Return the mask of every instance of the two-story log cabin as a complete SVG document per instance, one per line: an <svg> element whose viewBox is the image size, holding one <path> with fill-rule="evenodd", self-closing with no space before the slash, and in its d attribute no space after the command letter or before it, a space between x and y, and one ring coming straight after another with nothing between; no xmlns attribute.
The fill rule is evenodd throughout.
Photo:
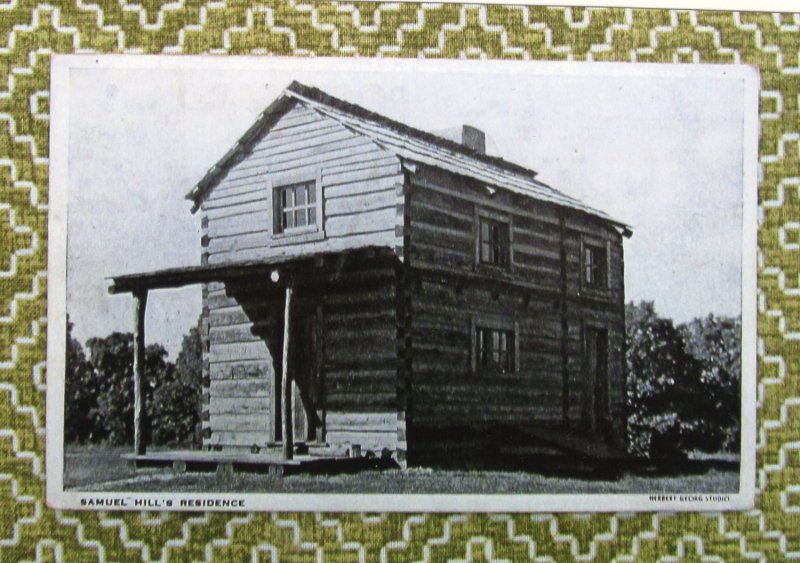
<svg viewBox="0 0 800 563"><path fill-rule="evenodd" d="M484 456L513 451L515 446L577 452L601 457L625 451L625 410L623 238L632 233L625 225L536 179L536 172L485 153L483 132L464 125L462 143L426 133L295 82L257 118L256 123L187 195L202 218L202 264L194 267L114 277L111 292L131 292L136 300L136 454L146 454L142 402L144 308L148 290L203 283L203 449L245 457L276 450L289 459L297 452L314 456L392 455L400 464L476 463Z"/></svg>

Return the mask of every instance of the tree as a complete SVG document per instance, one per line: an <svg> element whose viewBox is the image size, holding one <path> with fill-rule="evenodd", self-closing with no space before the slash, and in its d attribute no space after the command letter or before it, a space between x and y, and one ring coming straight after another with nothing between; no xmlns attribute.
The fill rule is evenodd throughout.
<svg viewBox="0 0 800 563"><path fill-rule="evenodd" d="M88 359L80 344L72 335L73 325L68 319L65 403L65 441L70 442L107 442L120 445L133 443L134 384L133 379L133 334L116 332L102 338L92 338L87 341ZM146 439L156 445L176 445L194 442L201 408L202 346L199 320L185 337L175 365L167 360L168 353L161 344L150 344L145 351L145 371L144 400L150 424L145 428Z"/></svg>
<svg viewBox="0 0 800 563"><path fill-rule="evenodd" d="M699 318L679 327L685 339L688 351L703 364L702 381L708 404L707 420L720 434L721 448L725 451L739 451L740 437L741 379L741 318L721 317L710 314L706 317Z"/></svg>
<svg viewBox="0 0 800 563"><path fill-rule="evenodd" d="M97 383L94 373L86 359L84 351L80 343L72 336L73 324L67 317L67 322L64 421L64 438L66 442L76 442L80 443L96 439L95 419L97 412Z"/></svg>
<svg viewBox="0 0 800 563"><path fill-rule="evenodd" d="M189 334L183 336L182 347L175 364L174 376L160 382L153 395L151 415L153 426L153 439L156 444L183 444L192 443L197 445L195 429L200 419L201 401L202 357L201 316L196 326L191 328Z"/></svg>
<svg viewBox="0 0 800 563"><path fill-rule="evenodd" d="M134 431L133 425L134 393L132 360L133 356L133 336L129 333L115 332L104 338L93 338L87 341L90 362L98 382L96 426L101 437L113 444L132 444ZM160 381L171 379L174 366L166 360L167 352L160 344L155 344L145 347L145 377L146 383L143 387L145 404L151 404L154 390Z"/></svg>
<svg viewBox="0 0 800 563"><path fill-rule="evenodd" d="M629 304L626 308L627 360L628 380L627 393L629 414L628 431L632 453L647 457L664 457L682 455L694 449L714 449L716 438L704 417L707 410L702 379L703 367L701 362L688 352L683 335L670 320L657 316L653 302L643 302L638 305Z"/></svg>

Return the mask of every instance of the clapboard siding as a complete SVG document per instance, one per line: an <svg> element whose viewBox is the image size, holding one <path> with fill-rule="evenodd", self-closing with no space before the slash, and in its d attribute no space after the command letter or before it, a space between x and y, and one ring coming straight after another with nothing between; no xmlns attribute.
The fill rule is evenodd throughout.
<svg viewBox="0 0 800 563"><path fill-rule="evenodd" d="M268 387L261 378L250 378L241 380L212 380L210 387L212 396L229 398L234 397L258 397L260 396L267 397L269 393Z"/></svg>
<svg viewBox="0 0 800 563"><path fill-rule="evenodd" d="M271 367L266 362L259 360L237 360L227 362L216 362L210 365L210 377L217 380L228 379L263 378L270 376L272 372Z"/></svg>
<svg viewBox="0 0 800 563"><path fill-rule="evenodd" d="M307 168L315 165L319 160L319 155L313 153L291 160L292 159L271 160L263 155L254 155L249 159L241 164L236 177L229 178L226 184L218 186L215 190L222 194L244 187L259 183L263 186L263 168L268 165L270 173L284 173L291 170ZM357 164L366 160L375 159L374 145L362 143L355 144L347 143L345 147L329 148L325 153L325 165L330 166L335 166L347 163Z"/></svg>
<svg viewBox="0 0 800 563"><path fill-rule="evenodd" d="M375 413L353 413L332 411L327 414L327 425L328 431L351 431L363 428L372 431L387 431L391 428L395 428L397 423L397 413L392 411Z"/></svg>
<svg viewBox="0 0 800 563"><path fill-rule="evenodd" d="M328 412L326 420L326 441L336 450L346 450L355 444L359 445L364 453L371 451L379 456L384 448L393 451L397 448L398 415L396 410L382 412L371 412L363 413L359 412L335 411Z"/></svg>
<svg viewBox="0 0 800 563"><path fill-rule="evenodd" d="M266 414L264 407L264 400L257 396L250 397L220 398L210 404L209 409L211 416L220 415L229 415L262 413Z"/></svg>
<svg viewBox="0 0 800 563"><path fill-rule="evenodd" d="M211 283L206 285L205 315L207 330L208 349L203 353L209 367L209 416L203 427L207 429L204 446L221 447L265 447L274 440L275 424L275 348L268 338L276 329L276 316L282 312L280 295L267 279L251 279L246 283L233 284Z"/></svg>
<svg viewBox="0 0 800 563"><path fill-rule="evenodd" d="M394 248L399 245L395 230L397 188L404 180L399 159L370 140L347 129L337 122L310 109L298 101L273 127L254 142L238 161L227 170L200 206L207 223L208 244L204 250L207 262L211 264L262 259L270 257L342 250L370 245ZM321 177L318 195L323 199L322 234L313 240L308 237L274 236L272 186L295 179Z"/></svg>
<svg viewBox="0 0 800 563"><path fill-rule="evenodd" d="M393 176L376 180L372 179L361 181L357 181L337 186L330 186L325 188L325 196L326 206L341 198L345 198L349 199L353 196L363 196L375 192L382 192L386 190L392 189L396 190L399 185L398 178Z"/></svg>
<svg viewBox="0 0 800 563"><path fill-rule="evenodd" d="M251 211L235 213L228 221L209 221L208 232L210 238L233 236L260 232L262 225L271 221L271 214L264 209L255 209Z"/></svg>
<svg viewBox="0 0 800 563"><path fill-rule="evenodd" d="M250 448L254 446L259 447L264 447L268 445L264 440L265 432L259 430L245 431L247 430L225 431L220 430L212 433L210 437L204 441L204 446L210 447L217 446L224 448Z"/></svg>

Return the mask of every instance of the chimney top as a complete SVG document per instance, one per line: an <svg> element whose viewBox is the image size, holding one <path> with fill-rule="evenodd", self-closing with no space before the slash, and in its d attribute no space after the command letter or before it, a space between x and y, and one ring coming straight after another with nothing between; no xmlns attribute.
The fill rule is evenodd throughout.
<svg viewBox="0 0 800 563"><path fill-rule="evenodd" d="M474 151L480 154L485 154L486 152L485 133L479 129L469 125L464 124L462 128L462 144Z"/></svg>

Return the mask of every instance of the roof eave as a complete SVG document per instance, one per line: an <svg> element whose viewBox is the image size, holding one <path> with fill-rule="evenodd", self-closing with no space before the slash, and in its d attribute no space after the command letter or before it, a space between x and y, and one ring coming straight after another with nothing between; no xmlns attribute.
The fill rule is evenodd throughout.
<svg viewBox="0 0 800 563"><path fill-rule="evenodd" d="M235 158L264 128L269 126L270 120L276 120L286 112L296 101L293 96L282 93L260 114L256 120L228 151L208 170L204 176L184 198L194 203L190 212L195 213L200 207L205 196L213 187L219 178L220 174L230 165Z"/></svg>
<svg viewBox="0 0 800 563"><path fill-rule="evenodd" d="M335 97L317 88L308 86L295 81L287 87L286 92L300 100L323 105L351 115L357 118L379 124L397 133L416 137L426 142L436 144L449 150L455 151L489 165L503 167L515 173L535 178L538 172L502 158L475 151L458 142L411 126L353 103Z"/></svg>
<svg viewBox="0 0 800 563"><path fill-rule="evenodd" d="M176 267L159 270L118 275L107 278L111 282L108 288L109 294L115 295L127 293L145 293L153 290L181 288L186 286L212 282L227 282L244 279L255 274L271 280L270 273L277 272L279 279L305 273L313 277L323 271L339 271L342 266L341 259L370 260L380 260L391 259L395 264L399 259L394 249L387 246L368 246L334 251L323 251L310 254L288 255L277 255L257 260Z"/></svg>

